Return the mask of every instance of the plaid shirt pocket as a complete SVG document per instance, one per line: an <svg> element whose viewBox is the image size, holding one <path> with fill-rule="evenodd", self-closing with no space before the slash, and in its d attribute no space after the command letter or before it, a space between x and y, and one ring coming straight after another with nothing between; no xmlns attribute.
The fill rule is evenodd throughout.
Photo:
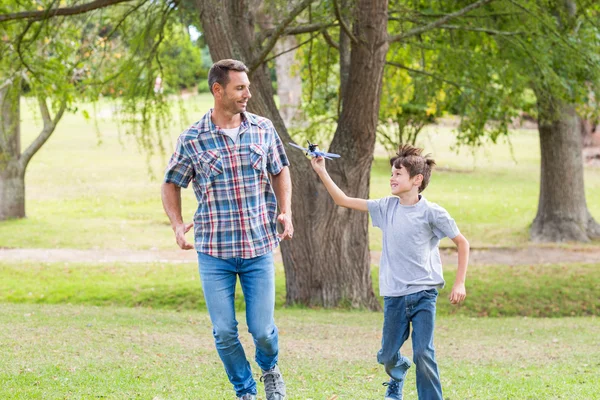
<svg viewBox="0 0 600 400"><path fill-rule="evenodd" d="M263 171L265 169L267 160L265 154L265 152L261 146L256 144L251 144L250 147L251 152L250 153L250 160L253 168L259 171Z"/></svg>
<svg viewBox="0 0 600 400"><path fill-rule="evenodd" d="M198 158L200 170L202 171L207 179L217 176L223 173L223 163L220 156L218 152L209 150L198 154Z"/></svg>

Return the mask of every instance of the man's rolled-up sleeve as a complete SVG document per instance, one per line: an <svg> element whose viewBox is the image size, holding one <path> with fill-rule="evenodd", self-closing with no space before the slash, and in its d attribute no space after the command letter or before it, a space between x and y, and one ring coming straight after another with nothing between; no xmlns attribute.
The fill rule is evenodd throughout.
<svg viewBox="0 0 600 400"><path fill-rule="evenodd" d="M171 157L165 172L164 183L172 183L186 189L190 182L195 177L195 172L192 161L180 137L177 142L175 151Z"/></svg>

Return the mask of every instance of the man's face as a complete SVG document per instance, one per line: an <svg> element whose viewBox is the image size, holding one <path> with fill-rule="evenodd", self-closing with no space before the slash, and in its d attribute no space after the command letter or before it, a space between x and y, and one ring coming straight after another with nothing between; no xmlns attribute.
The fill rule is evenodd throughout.
<svg viewBox="0 0 600 400"><path fill-rule="evenodd" d="M392 166L392 174L390 179L391 193L396 196L409 192L415 187L418 175L411 178L409 177L409 173L403 165L398 169Z"/></svg>
<svg viewBox="0 0 600 400"><path fill-rule="evenodd" d="M224 109L232 114L238 114L246 111L247 103L251 96L249 88L250 84L247 74L245 72L229 71L229 81L225 87L221 89L220 103L223 108Z"/></svg>

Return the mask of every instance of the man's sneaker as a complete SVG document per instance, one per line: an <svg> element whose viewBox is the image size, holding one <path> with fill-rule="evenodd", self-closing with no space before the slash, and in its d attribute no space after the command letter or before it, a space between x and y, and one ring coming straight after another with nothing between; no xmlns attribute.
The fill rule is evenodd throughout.
<svg viewBox="0 0 600 400"><path fill-rule="evenodd" d="M265 385L266 400L283 400L286 395L285 384L278 366L276 365L271 369L267 371L263 370L263 374L260 379Z"/></svg>
<svg viewBox="0 0 600 400"><path fill-rule="evenodd" d="M384 381L383 386L387 386L387 388L384 400L402 400L402 388L400 384L401 383L395 380L391 379L390 380L389 382L385 382Z"/></svg>
<svg viewBox="0 0 600 400"><path fill-rule="evenodd" d="M244 394L244 395L236 399L241 400L256 400L256 396L252 394Z"/></svg>

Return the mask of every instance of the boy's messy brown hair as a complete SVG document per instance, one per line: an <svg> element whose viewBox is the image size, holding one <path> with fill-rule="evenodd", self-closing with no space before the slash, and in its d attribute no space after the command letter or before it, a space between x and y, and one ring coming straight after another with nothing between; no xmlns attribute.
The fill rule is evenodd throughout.
<svg viewBox="0 0 600 400"><path fill-rule="evenodd" d="M431 158L431 154L422 155L423 149L415 147L409 144L401 144L396 155L390 159L390 165L399 170L403 165L411 178L419 174L423 175L423 179L418 191L420 194L427 186L431 176L432 169L436 165L435 161Z"/></svg>

